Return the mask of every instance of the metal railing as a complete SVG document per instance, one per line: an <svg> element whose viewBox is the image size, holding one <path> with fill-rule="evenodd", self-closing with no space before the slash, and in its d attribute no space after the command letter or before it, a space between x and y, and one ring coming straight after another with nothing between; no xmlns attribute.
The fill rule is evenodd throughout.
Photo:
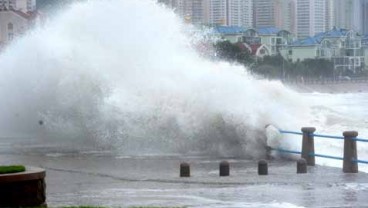
<svg viewBox="0 0 368 208"><path fill-rule="evenodd" d="M302 150L300 151L283 149L281 148L274 148L271 150L277 151L281 153L294 154L298 154L306 160L307 164L313 166L315 163L315 157L328 158L328 159L341 160L343 161L343 171L349 173L354 173L358 172L358 163L368 164L368 161L364 160L359 160L357 156L357 147L356 142L368 142L368 139L358 138L358 132L354 131L349 131L343 132L343 136L339 136L319 134L314 133L316 128L310 127L303 127L300 132L295 131L279 130L280 133L283 134L302 135ZM315 153L314 148L314 137L322 138L340 140L344 140L344 157L340 157L336 156L320 154Z"/></svg>

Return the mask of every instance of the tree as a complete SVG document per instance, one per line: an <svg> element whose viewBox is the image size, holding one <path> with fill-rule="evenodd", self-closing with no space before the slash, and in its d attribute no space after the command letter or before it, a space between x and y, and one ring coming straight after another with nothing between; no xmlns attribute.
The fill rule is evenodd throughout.
<svg viewBox="0 0 368 208"><path fill-rule="evenodd" d="M315 78L322 77L332 77L333 75L333 73L334 67L332 62L326 59L306 59L301 62L304 66L303 75L307 77Z"/></svg>
<svg viewBox="0 0 368 208"><path fill-rule="evenodd" d="M214 44L215 49L217 58L232 62L236 62L245 65L251 66L250 68L253 73L267 77L269 79L281 79L298 78L302 77L307 78L312 78L333 77L334 69L333 63L329 60L325 59L306 59L302 61L298 61L294 63L290 61L285 59L279 54L271 56L264 56L263 58L259 58L255 64L255 59L246 48L242 45L243 43L232 44L231 42L227 41L221 41Z"/></svg>
<svg viewBox="0 0 368 208"><path fill-rule="evenodd" d="M270 56L266 56L259 60L255 66L253 70L255 73L266 76L267 78L274 79L284 79L288 75L291 70L291 66L290 62L286 60L279 54L278 55Z"/></svg>
<svg viewBox="0 0 368 208"><path fill-rule="evenodd" d="M249 65L254 62L254 60L249 51L240 47L241 46L237 44L233 44L229 41L220 41L216 43L215 42L214 46L216 53L217 58L231 62L236 62L245 65Z"/></svg>

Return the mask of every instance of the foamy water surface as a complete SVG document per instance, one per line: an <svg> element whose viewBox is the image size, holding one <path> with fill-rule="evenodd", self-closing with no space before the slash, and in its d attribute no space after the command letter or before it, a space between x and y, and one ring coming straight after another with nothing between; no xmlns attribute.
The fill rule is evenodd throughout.
<svg viewBox="0 0 368 208"><path fill-rule="evenodd" d="M0 97L6 98L0 107L0 128L3 136L38 138L44 144L68 144L73 148L81 150L88 146L115 152L119 155L162 154L196 154L253 158L265 157L265 139L264 126L269 123L286 130L298 130L303 126L315 126L319 132L341 135L342 130L358 130L363 137L368 133L365 129L367 121L363 106L367 103L366 94L348 94L340 95L318 94L301 94L284 87L280 82L254 79L243 67L216 60L209 60L200 56L195 49L197 43L201 41L200 35L191 33L193 27L183 23L172 11L149 0L136 1L112 0L107 3L95 0L71 5L46 23L13 42L1 55ZM340 142L316 140L316 148L318 152L340 156L342 152ZM300 139L284 138L280 144L282 148L299 149L301 143ZM359 144L359 157L368 157L368 149ZM318 160L318 164L337 165L341 162Z"/></svg>

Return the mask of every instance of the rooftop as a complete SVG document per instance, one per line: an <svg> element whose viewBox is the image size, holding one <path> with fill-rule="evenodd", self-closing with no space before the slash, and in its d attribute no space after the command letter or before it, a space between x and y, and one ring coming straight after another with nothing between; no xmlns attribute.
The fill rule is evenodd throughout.
<svg viewBox="0 0 368 208"><path fill-rule="evenodd" d="M12 8L0 7L0 12L10 12L15 14L25 19L31 20L36 18L39 14L38 11L30 12L26 12L26 13L20 10L16 10Z"/></svg>
<svg viewBox="0 0 368 208"><path fill-rule="evenodd" d="M277 28L273 27L263 27L255 29L259 35L273 35L278 34L281 30Z"/></svg>
<svg viewBox="0 0 368 208"><path fill-rule="evenodd" d="M324 32L319 33L312 37L308 37L304 39L301 39L296 41L291 45L296 46L309 46L316 45L320 44L323 39L326 38L336 38L345 37L350 30L347 29L337 28L334 27L332 30Z"/></svg>
<svg viewBox="0 0 368 208"><path fill-rule="evenodd" d="M237 26L218 26L214 27L214 33L222 34L226 35L239 34L246 32L247 30L246 28ZM274 35L278 34L281 30L277 28L273 27L262 27L260 28L250 29L255 31L259 34L257 35Z"/></svg>
<svg viewBox="0 0 368 208"><path fill-rule="evenodd" d="M218 26L214 27L214 32L217 33L226 35L237 34L243 33L247 30L245 28L236 26Z"/></svg>

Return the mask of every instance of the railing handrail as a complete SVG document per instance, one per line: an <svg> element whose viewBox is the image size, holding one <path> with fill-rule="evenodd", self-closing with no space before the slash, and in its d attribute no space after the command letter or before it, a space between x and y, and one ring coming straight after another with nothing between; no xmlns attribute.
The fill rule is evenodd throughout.
<svg viewBox="0 0 368 208"><path fill-rule="evenodd" d="M368 142L368 139L359 138L355 137L356 138L352 138L352 140L363 142Z"/></svg>
<svg viewBox="0 0 368 208"><path fill-rule="evenodd" d="M337 136L321 134L310 133L312 134L308 134L311 136L323 138L339 139L343 140L345 138L342 136ZM279 129L279 132L282 134L289 134L300 135L304 135L302 134L304 133L295 131L283 130ZM361 138L355 137L353 137L352 140L363 142L368 142L368 139Z"/></svg>
<svg viewBox="0 0 368 208"><path fill-rule="evenodd" d="M323 138L339 139L344 139L344 137L340 136L326 135L320 134L316 134L312 133L314 134L310 134L311 136Z"/></svg>
<svg viewBox="0 0 368 208"><path fill-rule="evenodd" d="M343 157L332 156L326 155L321 154L309 153L310 156L320 157L325 158L339 160L343 160Z"/></svg>
<svg viewBox="0 0 368 208"><path fill-rule="evenodd" d="M283 134L290 134L303 135L303 133L294 131L280 130L279 128L279 132Z"/></svg>
<svg viewBox="0 0 368 208"><path fill-rule="evenodd" d="M305 154L308 157L313 157L313 161L312 161L311 165L314 165L314 157L319 157L337 160L344 160L344 173L345 171L345 161L351 159L344 159L346 156L344 151L344 157L340 157L321 154L317 154L314 152L314 148L309 150L305 151L303 146L303 151L302 152L293 150L288 150L280 148L271 148L271 150L277 151L282 153L295 154L301 154L302 157L306 157ZM338 136L329 135L312 133L315 129L313 127L313 131L309 133L304 132L293 131L278 129L281 134L286 134L303 135L303 145L304 145L304 137L305 133L307 136L307 140L310 139L313 141L313 138L316 137L327 138L332 139L345 140L345 144L346 143L345 136ZM353 157L352 156L351 162L356 164L359 163L368 164L368 161L364 160L358 160L357 155ZM367 142L368 144L368 139L361 138L355 137L346 137L349 138L348 142L350 141ZM356 133L352 132L354 133L350 136L354 136L358 134ZM346 132L350 134L352 133L350 132ZM351 171L350 168L349 171ZM349 158L351 157L346 157ZM344 134L345 135L345 131Z"/></svg>

